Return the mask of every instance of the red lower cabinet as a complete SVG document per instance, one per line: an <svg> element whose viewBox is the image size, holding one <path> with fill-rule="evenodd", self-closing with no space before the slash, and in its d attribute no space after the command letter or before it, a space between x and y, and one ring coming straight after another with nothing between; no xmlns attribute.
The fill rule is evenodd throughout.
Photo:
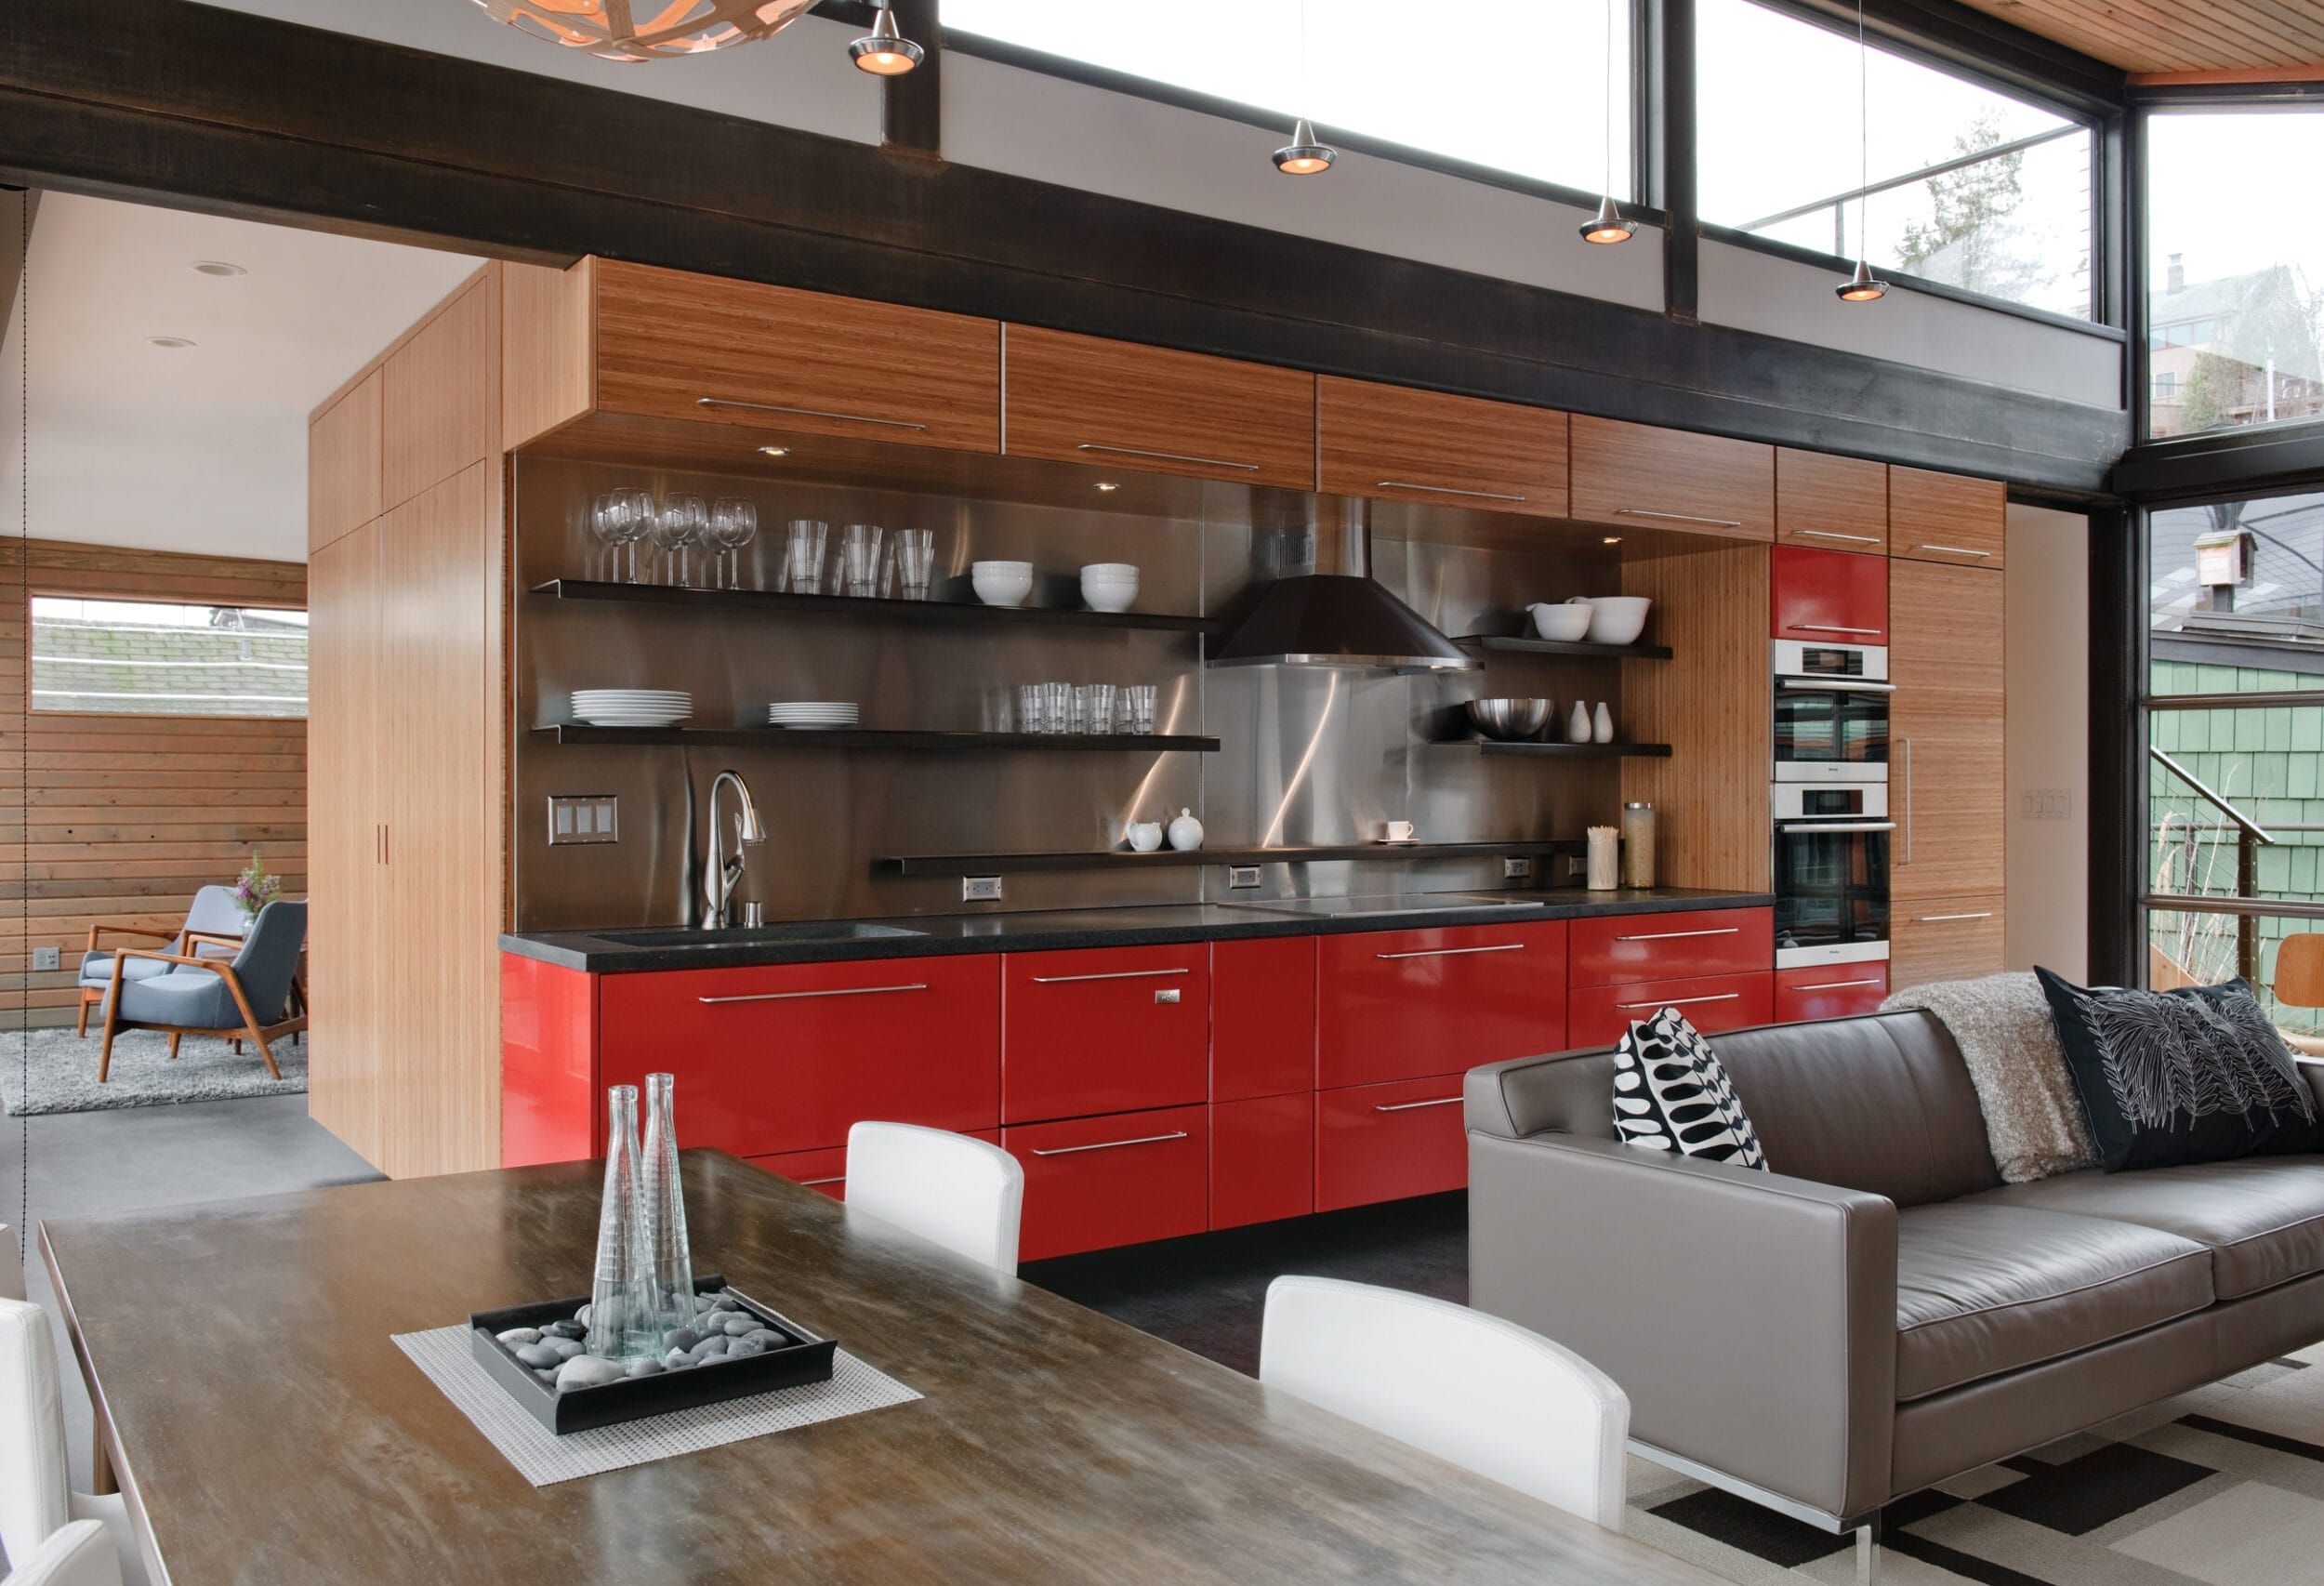
<svg viewBox="0 0 2324 1586"><path fill-rule="evenodd" d="M1208 1223L1208 1107L1197 1105L1004 1128L1000 1143L1022 1163L1025 1179L1020 1256L1026 1261L1203 1232Z"/></svg>
<svg viewBox="0 0 2324 1586"><path fill-rule="evenodd" d="M1329 1089L1454 1072L1496 1061L1556 1051L1566 1046L1565 922L1556 921L1507 926L1459 927L1327 936L1319 940L1317 1086Z"/></svg>
<svg viewBox="0 0 2324 1586"><path fill-rule="evenodd" d="M1576 989L1571 995L1569 1020L1571 1045L1577 1049L1611 1046L1618 1042L1631 1023L1648 1018L1663 1007L1677 1007L1697 1030L1706 1034L1775 1023L1774 973L1764 971Z"/></svg>
<svg viewBox="0 0 2324 1586"><path fill-rule="evenodd" d="M1304 1215L1314 1210L1314 1096L1309 1090L1278 1096L1216 1103L1210 1108L1209 1228L1220 1229Z"/></svg>
<svg viewBox="0 0 2324 1586"><path fill-rule="evenodd" d="M1316 992L1317 944L1315 938L1281 938L1212 944L1210 995L1210 1097L1214 1101L1278 1096L1293 1091L1312 1091L1315 1082Z"/></svg>
<svg viewBox="0 0 2324 1586"><path fill-rule="evenodd" d="M1425 1079L1322 1091L1315 1098L1315 1209L1318 1212L1463 1188L1467 1181L1467 1152L1462 1104L1463 1075L1456 1073Z"/></svg>
<svg viewBox="0 0 2324 1586"><path fill-rule="evenodd" d="M751 1165L775 1175L818 1190L836 1199L845 1200L847 1149L839 1148L766 1156L747 1159ZM969 1130L972 1137L996 1145L999 1143L998 1130Z"/></svg>
<svg viewBox="0 0 2324 1586"><path fill-rule="evenodd" d="M1002 1103L1004 1121L1017 1123L1201 1103L1208 1095L1209 944L1007 955L1003 963Z"/></svg>
<svg viewBox="0 0 2324 1586"><path fill-rule="evenodd" d="M1773 909L1762 907L1588 918L1571 923L1569 985L1578 987L1659 982L1768 971L1774 963Z"/></svg>
<svg viewBox="0 0 2324 1586"><path fill-rule="evenodd" d="M595 1154L596 1112L603 1104L596 1081L598 977L504 952L502 958L502 1166L513 1167L587 1158Z"/></svg>
<svg viewBox="0 0 2324 1586"><path fill-rule="evenodd" d="M1850 1016L1876 1011L1888 992L1888 964L1877 961L1781 969L1775 972L1776 1021L1789 1023Z"/></svg>

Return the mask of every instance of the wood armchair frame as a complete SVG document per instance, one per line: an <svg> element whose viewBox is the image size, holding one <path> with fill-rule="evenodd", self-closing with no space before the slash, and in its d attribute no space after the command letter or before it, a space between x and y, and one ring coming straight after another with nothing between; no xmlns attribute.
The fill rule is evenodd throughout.
<svg viewBox="0 0 2324 1586"><path fill-rule="evenodd" d="M88 930L86 951L93 953L100 950L100 938L107 934L128 936L164 942L176 942L180 932L174 931L161 931L99 923L91 925ZM80 999L76 1021L76 1036L86 1038L89 1008L103 1002L107 994L99 988L85 985L80 988Z"/></svg>
<svg viewBox="0 0 2324 1586"><path fill-rule="evenodd" d="M244 1020L242 1026L211 1027L139 1024L135 1027L166 1030L170 1036L168 1056L177 1059L182 1036L187 1033L214 1035L234 1039L248 1038L254 1042L271 1078L283 1077L270 1049L269 1038L305 1030L309 1018L303 1011L268 1026L259 1024L232 965L225 960L141 949L125 949L115 955L107 1003L99 1078L101 1085L108 1077L112 1047L121 1019L119 1003L124 979L123 962L132 956L216 973L227 987Z"/></svg>

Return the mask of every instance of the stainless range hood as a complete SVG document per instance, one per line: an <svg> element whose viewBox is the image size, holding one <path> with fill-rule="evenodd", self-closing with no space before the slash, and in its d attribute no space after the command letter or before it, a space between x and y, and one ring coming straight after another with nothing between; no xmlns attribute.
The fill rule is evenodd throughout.
<svg viewBox="0 0 2324 1586"><path fill-rule="evenodd" d="M1360 519L1348 522L1341 536L1341 570L1328 573L1316 570L1314 549L1321 537L1313 528L1300 537L1304 554L1263 589L1251 611L1210 656L1211 666L1278 665L1353 668L1402 673L1472 669L1478 664L1416 612L1369 575L1368 531Z"/></svg>

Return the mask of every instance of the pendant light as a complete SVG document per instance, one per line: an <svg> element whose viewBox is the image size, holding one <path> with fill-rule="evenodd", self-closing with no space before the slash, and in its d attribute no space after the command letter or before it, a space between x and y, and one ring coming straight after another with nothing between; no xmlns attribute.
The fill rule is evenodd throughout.
<svg viewBox="0 0 2324 1586"><path fill-rule="evenodd" d="M648 7L609 4L607 0L474 0L477 6L498 20L537 39L611 60L632 63L706 53L773 35L808 10L812 0L700 0L689 5L667 5L643 21L632 13Z"/></svg>
<svg viewBox="0 0 2324 1586"><path fill-rule="evenodd" d="M1604 36L1605 73L1604 83L1604 178L1601 205L1595 217L1578 229L1584 241L1598 245L1615 245L1629 241L1634 233L1635 222L1623 217L1611 195L1611 162L1613 131L1614 64L1613 48L1614 0L1606 0Z"/></svg>
<svg viewBox="0 0 2324 1586"><path fill-rule="evenodd" d="M1290 143L1274 151L1272 158L1277 169L1287 175L1302 176L1321 173L1330 168L1337 157L1338 150L1319 140L1308 118L1302 115L1297 119ZM1300 90L1302 99L1312 97L1306 0L1300 0Z"/></svg>
<svg viewBox="0 0 2324 1586"><path fill-rule="evenodd" d="M854 40L848 48L851 59L858 69L876 75L895 76L909 73L922 62L925 51L919 45L902 36L895 23L891 5L880 0L872 33Z"/></svg>
<svg viewBox="0 0 2324 1586"><path fill-rule="evenodd" d="M1866 36L1863 0L1858 0L1860 183L1859 190L1859 257L1851 278L1834 288L1842 302L1854 303L1875 301L1885 296L1886 284L1872 274L1868 267L1868 51Z"/></svg>

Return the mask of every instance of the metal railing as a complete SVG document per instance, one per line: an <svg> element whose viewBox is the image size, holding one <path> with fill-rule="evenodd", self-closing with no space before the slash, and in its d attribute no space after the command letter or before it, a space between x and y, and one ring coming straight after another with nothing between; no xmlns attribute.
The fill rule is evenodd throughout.
<svg viewBox="0 0 2324 1586"><path fill-rule="evenodd" d="M2157 831L2185 831L2189 842L2185 879L2194 891L2180 893L2160 889L2161 876L2143 902L2148 910L2175 909L2181 912L2225 914L2235 919L2238 972L2256 985L2259 976L2259 919L2265 913L2283 917L2291 911L2283 901L2269 904L2265 909L2236 906L2255 903L2257 849L2277 844L2278 837L2238 809L2226 796L2213 789L2161 748L2149 744L2148 756L2225 819L2202 824L2171 821L2152 823ZM2196 878L2192 844L2205 839L2200 834L2232 832L2236 853L2235 891L2228 895L2199 890L2208 883ZM2304 824L2278 829L2324 829L2317 826ZM2319 905L2317 918L2324 918L2324 905Z"/></svg>

